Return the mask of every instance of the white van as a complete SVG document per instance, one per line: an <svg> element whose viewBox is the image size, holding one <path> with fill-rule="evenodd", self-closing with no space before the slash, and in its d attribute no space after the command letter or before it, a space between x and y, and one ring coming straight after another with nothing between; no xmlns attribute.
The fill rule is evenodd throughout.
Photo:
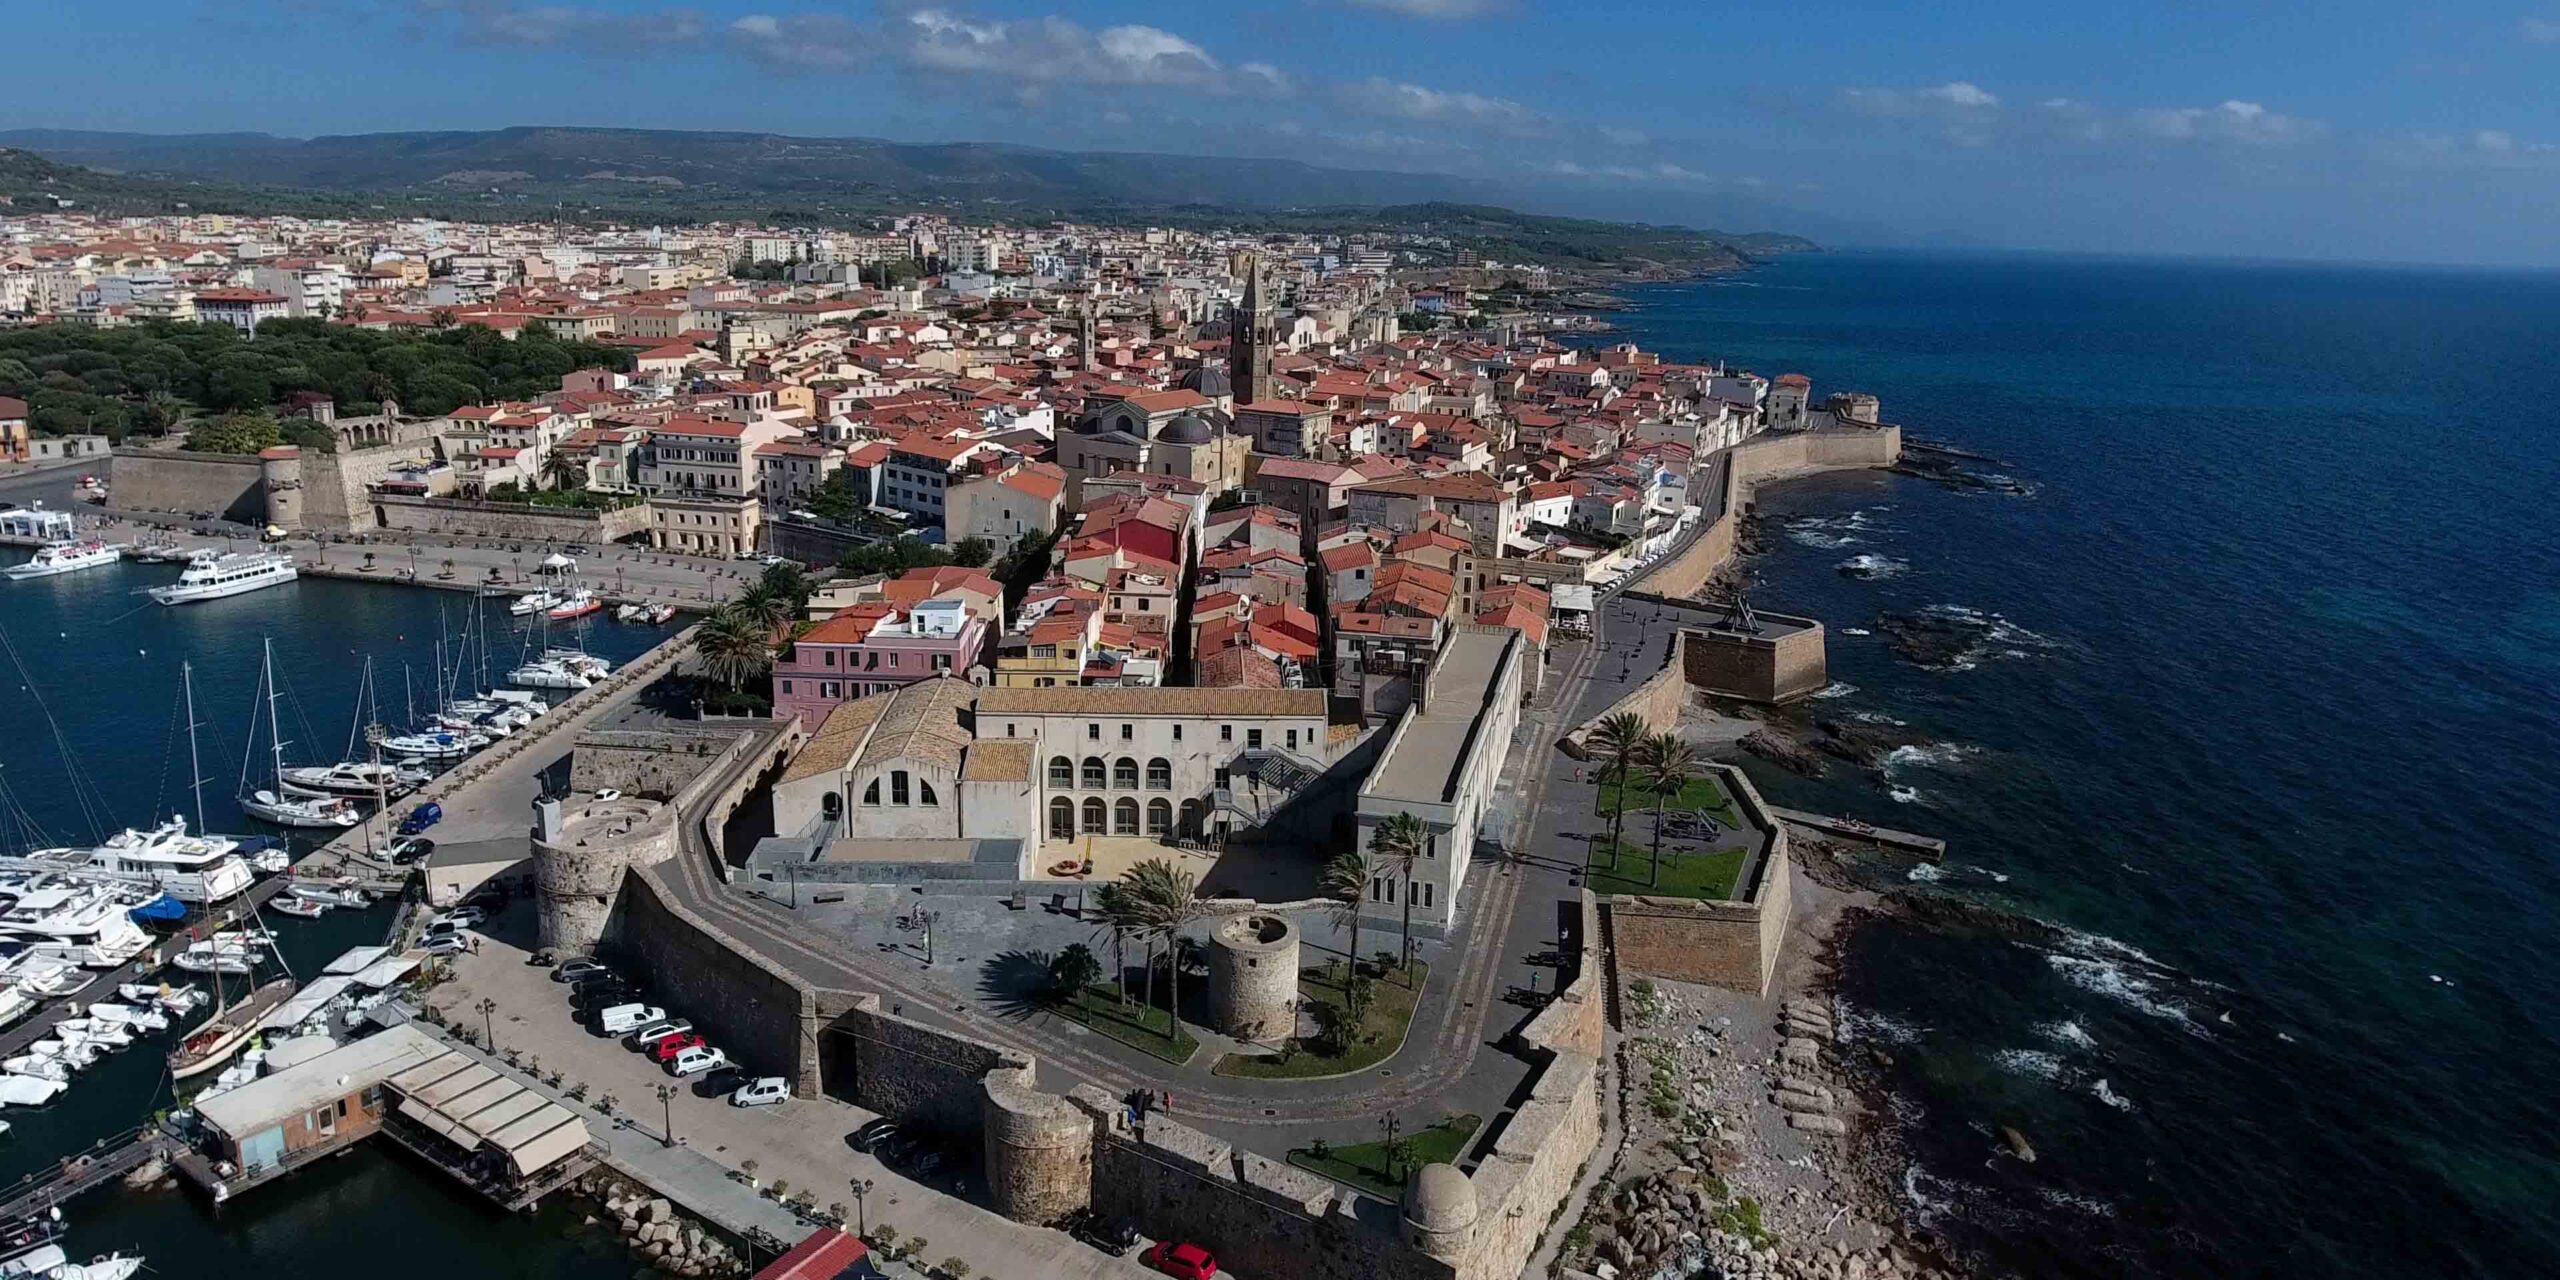
<svg viewBox="0 0 2560 1280"><path fill-rule="evenodd" d="M681 1051L669 1066L675 1076L689 1076L711 1069L728 1065L729 1061L724 1051L716 1047L698 1046Z"/></svg>
<svg viewBox="0 0 2560 1280"><path fill-rule="evenodd" d="M608 1035L621 1035L652 1023L664 1021L667 1016L665 1009L645 1004L634 1003L605 1008L598 1015L598 1029Z"/></svg>

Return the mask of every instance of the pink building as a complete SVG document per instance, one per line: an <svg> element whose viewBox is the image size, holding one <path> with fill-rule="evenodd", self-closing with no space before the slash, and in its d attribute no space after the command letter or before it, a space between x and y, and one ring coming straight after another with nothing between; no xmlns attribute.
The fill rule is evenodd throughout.
<svg viewBox="0 0 2560 1280"><path fill-rule="evenodd" d="M886 601L859 602L834 614L798 639L773 669L775 717L801 713L804 725L816 726L840 703L945 674L969 678L972 669L988 663L991 629L988 620L973 613L966 601L956 598L925 599L904 610Z"/></svg>

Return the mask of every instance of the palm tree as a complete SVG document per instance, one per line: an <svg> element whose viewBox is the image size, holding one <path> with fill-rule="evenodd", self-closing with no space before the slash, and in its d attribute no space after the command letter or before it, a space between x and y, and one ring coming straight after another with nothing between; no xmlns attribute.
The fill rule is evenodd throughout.
<svg viewBox="0 0 2560 1280"><path fill-rule="evenodd" d="M699 625L693 645L707 675L734 691L769 668L772 660L771 632L750 615L730 605L722 605Z"/></svg>
<svg viewBox="0 0 2560 1280"><path fill-rule="evenodd" d="M1178 1031L1180 1002L1181 934L1200 915L1196 878L1189 872L1179 871L1164 859L1149 859L1137 864L1122 876L1125 893L1148 935L1163 941L1168 958L1169 1010L1167 1039L1173 1039Z"/></svg>
<svg viewBox="0 0 2560 1280"><path fill-rule="evenodd" d="M1074 943L1064 948L1051 962L1049 974L1054 994L1073 1001L1080 1014L1089 1020L1088 991L1100 974L1100 965L1083 943Z"/></svg>
<svg viewBox="0 0 2560 1280"><path fill-rule="evenodd" d="M730 606L761 629L769 639L791 622L798 606L794 602L761 581L749 587L733 599Z"/></svg>
<svg viewBox="0 0 2560 1280"><path fill-rule="evenodd" d="M1663 809L1667 797L1680 794L1698 773L1699 757L1696 748L1676 734L1665 733L1648 740L1640 766L1640 779L1653 796L1654 829L1650 859L1648 886L1659 886Z"/></svg>
<svg viewBox="0 0 2560 1280"><path fill-rule="evenodd" d="M545 459L543 471L553 483L555 488L565 492L584 488L587 474L586 459L556 450Z"/></svg>
<svg viewBox="0 0 2560 1280"><path fill-rule="evenodd" d="M1402 932L1400 966L1410 986L1412 885L1415 868L1428 851L1432 837L1428 827L1420 819L1409 813L1397 813L1379 824L1373 831L1370 852L1391 879L1402 883Z"/></svg>
<svg viewBox="0 0 2560 1280"><path fill-rule="evenodd" d="M1120 1004L1126 1005L1124 944L1127 936L1137 929L1134 908L1117 881L1100 885L1092 894L1092 904L1096 914L1110 931L1114 950L1112 977ZM1148 981L1152 982L1152 966L1150 958Z"/></svg>
<svg viewBox="0 0 2560 1280"><path fill-rule="evenodd" d="M1339 854L1324 866L1318 887L1319 894L1335 901L1333 912L1347 922L1350 930L1349 961L1346 978L1358 975L1361 958L1359 944L1360 912L1370 888L1384 871L1378 860L1370 853L1355 846Z"/></svg>
<svg viewBox="0 0 2560 1280"><path fill-rule="evenodd" d="M1628 781L1650 731L1645 721L1633 712L1621 712L1605 717L1590 733L1586 745L1603 763L1599 781L1605 789L1613 775L1618 783L1616 801L1611 811L1609 866L1612 871L1616 868L1618 845L1622 829Z"/></svg>

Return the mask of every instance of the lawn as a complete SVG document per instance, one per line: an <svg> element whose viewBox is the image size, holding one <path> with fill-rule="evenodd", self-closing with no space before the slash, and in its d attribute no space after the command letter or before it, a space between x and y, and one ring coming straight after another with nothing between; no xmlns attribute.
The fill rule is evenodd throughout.
<svg viewBox="0 0 2560 1280"><path fill-rule="evenodd" d="M1118 985L1103 982L1089 988L1081 1005L1062 1005L1061 1012L1084 1023L1098 1033L1177 1066L1186 1064L1198 1050L1198 1042L1186 1031L1177 1027L1169 1011L1137 1003L1121 1004Z"/></svg>
<svg viewBox="0 0 2560 1280"><path fill-rule="evenodd" d="M1616 869L1609 869L1605 842L1595 842L1587 873L1588 885L1595 894L1641 894L1719 901L1730 899L1749 851L1741 847L1713 849L1703 853L1682 853L1665 844L1658 884L1649 881L1648 845L1620 841Z"/></svg>
<svg viewBox="0 0 2560 1280"><path fill-rule="evenodd" d="M1739 814L1719 784L1712 777L1700 776L1691 778L1678 795L1669 798L1663 806L1665 812L1684 810L1708 814L1729 826L1739 825ZM1594 812L1605 817L1613 811L1619 784L1614 778L1596 789ZM1653 796L1639 785L1629 794L1627 810L1630 820L1638 812L1651 812Z"/></svg>
<svg viewBox="0 0 2560 1280"><path fill-rule="evenodd" d="M1392 1169L1388 1144L1382 1141L1335 1148L1300 1148L1289 1152L1289 1163L1347 1184L1383 1200L1398 1201L1403 1193L1404 1175L1426 1163L1455 1163L1482 1122L1473 1114L1459 1114L1427 1129L1404 1135L1406 1164Z"/></svg>
<svg viewBox="0 0 2560 1280"><path fill-rule="evenodd" d="M1360 1031L1341 1052L1333 1052L1332 1036L1297 1042L1296 1051L1285 1056L1229 1054L1215 1063L1214 1072L1223 1076L1272 1079L1325 1077L1359 1071L1394 1056L1404 1039L1419 993L1428 985L1429 965L1416 960L1409 969L1372 977L1374 995ZM1329 1029L1341 1004L1346 967L1338 961L1301 975L1301 999L1325 1007L1316 1020Z"/></svg>

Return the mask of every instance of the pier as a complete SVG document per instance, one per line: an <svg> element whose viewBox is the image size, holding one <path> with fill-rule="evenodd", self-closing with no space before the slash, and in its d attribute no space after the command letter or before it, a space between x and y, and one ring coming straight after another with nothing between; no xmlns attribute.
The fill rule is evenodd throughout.
<svg viewBox="0 0 2560 1280"><path fill-rule="evenodd" d="M29 1175L0 1191L0 1219L14 1220L54 1207L169 1154L178 1146L174 1138L156 1125L146 1125L101 1139L88 1152L64 1158L56 1167Z"/></svg>
<svg viewBox="0 0 2560 1280"><path fill-rule="evenodd" d="M1942 839L1874 826L1860 820L1772 806L1771 811L1783 821L1838 837L1859 840L1913 855L1932 863L1943 861L1947 843Z"/></svg>

